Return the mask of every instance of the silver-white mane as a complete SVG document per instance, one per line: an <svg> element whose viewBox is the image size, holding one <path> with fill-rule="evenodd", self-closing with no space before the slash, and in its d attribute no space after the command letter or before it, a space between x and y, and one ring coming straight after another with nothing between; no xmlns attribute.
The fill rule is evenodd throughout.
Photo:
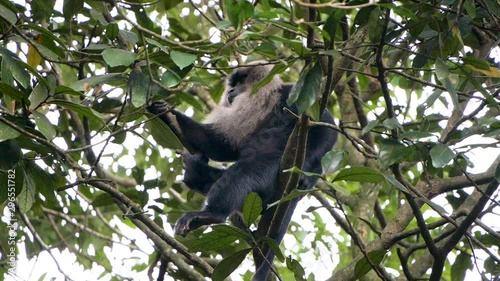
<svg viewBox="0 0 500 281"><path fill-rule="evenodd" d="M236 96L232 104L228 103L227 92L229 88L228 81L226 84L226 89L218 105L206 118L204 123L213 125L216 130L226 137L233 146L238 147L242 144L247 141L249 136L255 131L270 114L280 99L280 90L282 83L281 79L277 76L273 77L272 81L258 90L257 92L250 96L253 85L267 76L272 68L269 64L265 66L248 66L249 69L239 69L236 71L244 71L249 76L245 79L246 91Z"/></svg>

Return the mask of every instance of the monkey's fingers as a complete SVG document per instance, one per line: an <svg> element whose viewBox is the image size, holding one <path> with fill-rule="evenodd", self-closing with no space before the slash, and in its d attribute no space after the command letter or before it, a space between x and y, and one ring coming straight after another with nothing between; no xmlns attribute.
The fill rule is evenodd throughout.
<svg viewBox="0 0 500 281"><path fill-rule="evenodd" d="M176 235L179 235L185 237L189 232L194 230L200 227L217 223L225 223L225 217L220 216L218 217L208 211L200 211L198 212L189 212L182 216L176 223L174 230Z"/></svg>
<svg viewBox="0 0 500 281"><path fill-rule="evenodd" d="M168 107L167 103L166 103L163 101L155 101L146 107L146 110L151 113L156 115L164 113L170 110Z"/></svg>

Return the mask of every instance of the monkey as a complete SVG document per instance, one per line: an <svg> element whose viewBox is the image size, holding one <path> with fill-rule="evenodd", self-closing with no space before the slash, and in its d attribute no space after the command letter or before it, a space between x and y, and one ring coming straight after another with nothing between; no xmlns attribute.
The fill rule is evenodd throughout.
<svg viewBox="0 0 500 281"><path fill-rule="evenodd" d="M175 110L172 111L183 136L190 146L197 152L192 155L185 152L183 159L185 165L184 182L189 188L206 196L206 203L202 210L186 213L175 223L175 233L185 237L189 232L202 226L226 222L227 218L241 210L249 192L256 192L265 204L270 204L278 188L278 177L281 158L289 137L298 119L289 112L284 111L285 107L296 114L297 110L294 106L288 106L286 101L294 84L284 84L278 76L274 76L269 83L251 94L253 85L263 79L270 73L272 66L268 64L251 64L238 68L227 78L225 90L217 107L210 112L202 124ZM337 137L336 132L322 125L309 128L306 150L306 154L302 170L315 173L321 173L321 158L334 147ZM168 106L162 101L153 103L146 108L151 113L156 115L169 126L174 126L166 113ZM279 244L284 237L296 204L300 198L295 198L291 203L276 237L271 237ZM268 262L261 262L252 280L266 280L270 270L269 264L274 258L274 253L269 250L264 256ZM301 175L298 189L311 189L317 182L317 178ZM209 160L234 163L225 170L209 165ZM334 124L332 115L326 109L319 121Z"/></svg>

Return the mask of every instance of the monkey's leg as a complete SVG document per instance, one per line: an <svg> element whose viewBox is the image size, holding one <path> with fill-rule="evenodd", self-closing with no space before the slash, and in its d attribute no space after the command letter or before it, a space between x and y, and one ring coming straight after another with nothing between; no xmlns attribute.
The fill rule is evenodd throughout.
<svg viewBox="0 0 500 281"><path fill-rule="evenodd" d="M221 177L224 170L213 167L208 164L208 158L200 154L196 154L192 155L188 153L183 155L183 159L185 167L184 180L183 180L189 188L206 195L210 188L217 179Z"/></svg>
<svg viewBox="0 0 500 281"><path fill-rule="evenodd" d="M222 176L211 186L207 194L207 199L205 208L201 211L187 213L177 221L175 228L175 233L184 236L189 232L201 226L225 222L228 216L242 208L247 195L251 192L257 192L266 203L271 197L273 189L276 183L276 179L279 167L279 155L273 159L269 159L260 161L243 161L237 162L223 172Z"/></svg>

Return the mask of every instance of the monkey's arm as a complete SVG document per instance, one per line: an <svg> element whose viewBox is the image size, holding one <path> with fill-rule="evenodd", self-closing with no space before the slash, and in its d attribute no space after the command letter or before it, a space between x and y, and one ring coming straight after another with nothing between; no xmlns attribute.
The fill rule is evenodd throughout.
<svg viewBox="0 0 500 281"><path fill-rule="evenodd" d="M215 131L210 125L198 123L180 112L174 110L172 113L175 117L178 125L185 140L195 151L202 154L207 157L216 161L235 161L238 155L236 150L232 147L226 139ZM175 126L167 114L168 108L165 102L159 101L161 102L154 102L146 109L153 114L157 114L160 119L175 131Z"/></svg>

